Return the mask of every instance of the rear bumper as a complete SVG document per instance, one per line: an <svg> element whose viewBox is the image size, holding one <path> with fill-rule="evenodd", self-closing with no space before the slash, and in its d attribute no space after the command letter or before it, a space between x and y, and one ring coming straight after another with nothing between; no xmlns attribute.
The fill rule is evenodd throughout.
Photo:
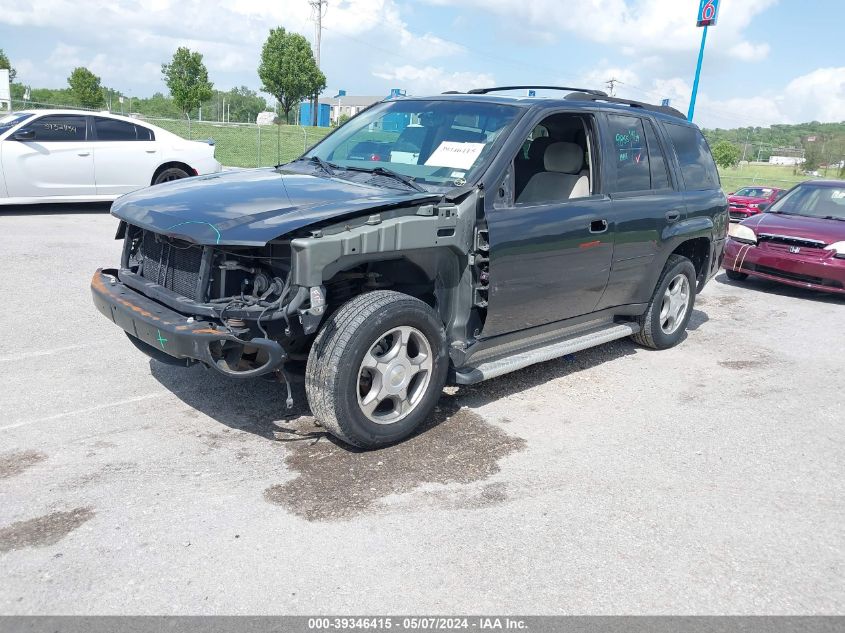
<svg viewBox="0 0 845 633"><path fill-rule="evenodd" d="M218 324L210 321L196 321L159 303L128 287L119 281L116 270L100 269L92 277L91 288L94 303L98 310L129 334L154 349L176 360L200 362L229 377L250 378L269 373L281 368L286 358L283 348L275 341L263 338L242 340ZM242 362L246 356L248 362Z"/></svg>
<svg viewBox="0 0 845 633"><path fill-rule="evenodd" d="M820 255L816 252L794 254L783 251L740 243L728 238L724 263L726 269L760 277L801 288L807 288L827 292L845 294L845 260L835 258L830 254Z"/></svg>

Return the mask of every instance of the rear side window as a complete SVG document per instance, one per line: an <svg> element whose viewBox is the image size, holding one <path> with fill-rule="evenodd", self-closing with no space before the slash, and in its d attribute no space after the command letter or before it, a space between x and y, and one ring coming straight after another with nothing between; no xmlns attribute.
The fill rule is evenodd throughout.
<svg viewBox="0 0 845 633"><path fill-rule="evenodd" d="M616 165L617 181L616 191L624 192L647 191L651 189L651 179L649 158L643 120L639 118L621 115L608 115L609 131L614 144L614 161Z"/></svg>
<svg viewBox="0 0 845 633"><path fill-rule="evenodd" d="M97 136L95 137L100 141L132 141L136 140L136 129L134 124L122 121L106 118L96 117L94 121Z"/></svg>
<svg viewBox="0 0 845 633"><path fill-rule="evenodd" d="M672 124L665 124L665 128L673 142L687 190L706 190L720 188L720 183L718 173L707 143L702 134L697 128Z"/></svg>
<svg viewBox="0 0 845 633"><path fill-rule="evenodd" d="M671 188L667 165L662 148L658 140L657 134L653 124L649 120L645 125L651 169L651 188L655 190L666 189Z"/></svg>
<svg viewBox="0 0 845 633"><path fill-rule="evenodd" d="M36 120L27 125L25 129L35 131L35 142L63 142L86 141L86 117L76 115L49 115Z"/></svg>
<svg viewBox="0 0 845 633"><path fill-rule="evenodd" d="M155 141L155 136L152 130L148 128L139 125L135 125L137 140L144 141Z"/></svg>

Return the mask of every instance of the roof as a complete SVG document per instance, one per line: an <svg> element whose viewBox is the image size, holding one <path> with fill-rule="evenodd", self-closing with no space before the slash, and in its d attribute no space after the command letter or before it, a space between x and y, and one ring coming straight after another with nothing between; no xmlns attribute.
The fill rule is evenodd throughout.
<svg viewBox="0 0 845 633"><path fill-rule="evenodd" d="M597 110L608 111L616 111L621 114L648 113L664 121L676 124L694 126L689 121L661 110L661 106L654 105L647 108L637 108L625 104L574 98L577 93L570 93L570 98L548 97L532 97L516 95L453 93L448 93L427 97L401 97L410 100L443 100L466 101L507 105L528 109L544 109L563 108L575 110L593 111Z"/></svg>
<svg viewBox="0 0 845 633"><path fill-rule="evenodd" d="M138 118L113 113L106 110L100 111L73 109L32 109L16 110L15 113L20 114L59 115L102 116L133 123L141 122L145 125L151 125L151 124Z"/></svg>

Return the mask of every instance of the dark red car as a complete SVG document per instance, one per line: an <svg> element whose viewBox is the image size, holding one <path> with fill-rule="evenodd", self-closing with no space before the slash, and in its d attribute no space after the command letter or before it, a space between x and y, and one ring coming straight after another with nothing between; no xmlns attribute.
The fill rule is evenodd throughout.
<svg viewBox="0 0 845 633"><path fill-rule="evenodd" d="M738 190L734 193L728 196L730 219L733 221L741 221L759 213L775 202L786 193L786 190L772 187L754 186L749 186Z"/></svg>
<svg viewBox="0 0 845 633"><path fill-rule="evenodd" d="M845 294L845 181L812 181L797 185L765 212L730 227L724 262L728 278L735 280L743 280L752 275L799 287Z"/></svg>

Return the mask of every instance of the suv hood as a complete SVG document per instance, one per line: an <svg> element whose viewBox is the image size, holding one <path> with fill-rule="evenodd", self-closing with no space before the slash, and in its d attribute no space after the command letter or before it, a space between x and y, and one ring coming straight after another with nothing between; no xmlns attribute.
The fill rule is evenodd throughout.
<svg viewBox="0 0 845 633"><path fill-rule="evenodd" d="M141 228L204 245L222 244L252 246L263 246L269 241L297 229L325 220L345 217L386 208L417 204L441 199L438 194L388 189L355 183L335 178L321 177L270 168L225 172L180 180L143 189L118 198L112 206L111 213L118 218Z"/></svg>
<svg viewBox="0 0 845 633"><path fill-rule="evenodd" d="M742 222L742 224L751 228L757 233L766 233L822 241L829 245L841 241L845 241L845 221L823 219L803 216L762 213Z"/></svg>

